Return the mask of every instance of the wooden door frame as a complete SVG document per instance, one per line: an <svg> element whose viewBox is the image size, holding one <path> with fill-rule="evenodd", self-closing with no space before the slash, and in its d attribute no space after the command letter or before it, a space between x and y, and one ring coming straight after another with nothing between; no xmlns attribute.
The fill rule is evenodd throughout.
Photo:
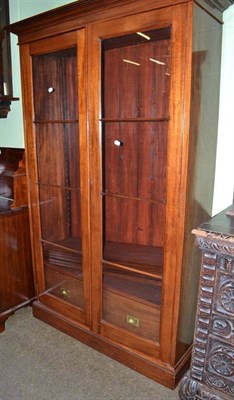
<svg viewBox="0 0 234 400"><path fill-rule="evenodd" d="M88 91L89 103L90 154L91 190L91 213L92 235L91 239L93 284L92 299L92 304L95 304L93 311L93 329L97 334L100 330L100 322L102 318L102 300L101 296L102 288L101 260L102 256L102 201L101 197L102 187L101 178L102 174L101 149L101 128L99 119L101 115L101 64L100 60L101 40L107 38L135 32L160 28L171 27L171 91L169 112L170 118L168 136L167 194L166 228L164 272L163 285L161 325L160 336L160 359L166 363L173 364L175 352L178 322L178 315L180 296L180 278L182 271L185 208L186 192L188 136L190 96L189 86L191 77L191 35L192 27L187 25L187 20L191 21L190 16L192 9L192 3L172 6L170 10L164 9L143 12L134 16L128 16L99 23L95 23L87 27L88 33L88 79L89 87Z"/></svg>
<svg viewBox="0 0 234 400"><path fill-rule="evenodd" d="M37 188L38 177L36 152L35 128L33 123L34 117L33 94L33 85L32 56L45 54L73 47L78 47L77 67L78 81L78 110L79 120L80 140L79 144L80 148L81 201L82 205L81 209L82 231L82 249L84 285L85 317L83 312L77 312L80 316L81 320L89 325L91 312L90 299L90 288L91 280L90 276L89 247L89 233L90 229L89 222L89 201L88 162L87 112L87 103L86 88L87 84L86 75L86 41L84 29L80 29L54 37L43 39L24 45L20 46L21 56L22 86L23 90L22 94L24 115L24 126L28 181L30 228L32 245L33 261L36 293L38 297L45 292L45 283L43 263L43 257L41 245L41 235L40 212L38 186ZM54 306L54 299L47 298L45 302Z"/></svg>

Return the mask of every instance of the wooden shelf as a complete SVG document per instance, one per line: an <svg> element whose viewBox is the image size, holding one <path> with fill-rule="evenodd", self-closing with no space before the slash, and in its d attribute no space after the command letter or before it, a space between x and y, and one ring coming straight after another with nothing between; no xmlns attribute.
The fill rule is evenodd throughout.
<svg viewBox="0 0 234 400"><path fill-rule="evenodd" d="M124 243L112 242L104 241L103 262L108 261L118 264L134 268L135 270L139 270L142 274L145 272L152 274L161 275L163 271L163 248L151 246L128 243Z"/></svg>
<svg viewBox="0 0 234 400"><path fill-rule="evenodd" d="M63 190L73 191L77 191L80 192L81 190L80 188L72 187L68 186L56 185L48 183L43 183L39 181L38 183L37 181L38 186L41 187L55 188Z"/></svg>
<svg viewBox="0 0 234 400"><path fill-rule="evenodd" d="M63 119L65 120L36 120L32 122L35 124L57 124L55 123L60 124L68 124L79 123L79 122L78 118L77 120L67 120Z"/></svg>
<svg viewBox="0 0 234 400"><path fill-rule="evenodd" d="M69 269L71 268L66 268L66 266L62 265L61 266L61 267L56 264L51 263L46 261L46 258L44 264L46 269L51 269L49 270L64 274L66 276L77 279L82 279L83 276L82 271L82 265L80 265L80 269L74 270Z"/></svg>
<svg viewBox="0 0 234 400"><path fill-rule="evenodd" d="M166 205L166 201L162 200L152 199L150 198L138 197L123 195L116 193L112 193L105 191L107 192L101 192L100 195L108 197L113 197L122 199L135 200L140 201L144 201L152 203L158 203Z"/></svg>
<svg viewBox="0 0 234 400"><path fill-rule="evenodd" d="M161 304L161 281L154 278L144 277L134 273L130 274L126 274L126 271L121 271L116 269L108 268L106 270L104 265L104 280L103 284L105 290L111 291L126 298L130 298L135 301L139 302L144 303L150 306L159 308Z"/></svg>
<svg viewBox="0 0 234 400"><path fill-rule="evenodd" d="M62 249L71 251L77 253L82 253L81 244L81 239L79 238L74 238L70 237L56 242L45 240L42 239L42 243L49 246L54 246L54 247Z"/></svg>
<svg viewBox="0 0 234 400"><path fill-rule="evenodd" d="M149 118L142 118L138 117L140 118L100 118L101 123L102 122L107 122L105 123L112 122L148 122L169 122L170 118L169 117Z"/></svg>

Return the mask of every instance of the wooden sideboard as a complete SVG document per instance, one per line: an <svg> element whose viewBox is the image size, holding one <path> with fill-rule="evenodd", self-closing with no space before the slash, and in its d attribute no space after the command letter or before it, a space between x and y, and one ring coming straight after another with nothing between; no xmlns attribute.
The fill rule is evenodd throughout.
<svg viewBox="0 0 234 400"><path fill-rule="evenodd" d="M0 333L4 330L5 321L16 309L29 304L34 295L34 289L32 267L32 259L31 255L29 222L27 200L27 190L24 157L24 149L8 149L6 148L1 150L0 159L0 260Z"/></svg>
<svg viewBox="0 0 234 400"><path fill-rule="evenodd" d="M202 251L202 263L197 311L196 324L193 349L192 359L190 372L182 379L180 386L180 399L184 400L188 399L223 400L230 400L234 398L234 218L226 215L227 210L225 210L206 223L202 224L198 229L193 231L196 236L196 242L198 246Z"/></svg>

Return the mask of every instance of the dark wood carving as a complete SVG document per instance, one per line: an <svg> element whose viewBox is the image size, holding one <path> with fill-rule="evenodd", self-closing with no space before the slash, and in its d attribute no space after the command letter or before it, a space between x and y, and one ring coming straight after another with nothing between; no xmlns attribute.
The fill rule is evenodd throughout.
<svg viewBox="0 0 234 400"><path fill-rule="evenodd" d="M220 400L233 399L234 393L234 234L230 234L231 229L228 223L228 219L223 211L223 220L228 225L228 229L223 232L211 230L218 226L214 224L210 231L196 230L196 242L203 252L201 274L198 301L196 324L192 358L190 372L182 380L180 386L180 398L184 400L187 399L195 399Z"/></svg>
<svg viewBox="0 0 234 400"><path fill-rule="evenodd" d="M0 243L0 332L4 330L5 320L17 309L25 305L29 304L34 295L34 288L32 272L31 250L30 246L27 192L26 185L26 177L24 155L24 149L8 149L6 148L1 150L0 161L0 228L1 232Z"/></svg>

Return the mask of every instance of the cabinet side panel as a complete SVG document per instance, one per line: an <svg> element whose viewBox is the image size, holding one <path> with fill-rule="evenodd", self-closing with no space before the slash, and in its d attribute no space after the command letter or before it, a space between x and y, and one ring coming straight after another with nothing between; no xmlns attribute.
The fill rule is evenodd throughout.
<svg viewBox="0 0 234 400"><path fill-rule="evenodd" d="M195 5L194 12L194 20L193 43L192 66L191 104L190 119L190 135L188 169L186 214L183 265L181 293L180 319L179 323L178 336L177 359L181 356L183 352L192 342L193 337L198 286L200 266L200 255L194 244L194 240L191 234L191 230L202 222L210 217L212 209L215 166L217 134L219 101L222 25L205 12L198 6Z"/></svg>

